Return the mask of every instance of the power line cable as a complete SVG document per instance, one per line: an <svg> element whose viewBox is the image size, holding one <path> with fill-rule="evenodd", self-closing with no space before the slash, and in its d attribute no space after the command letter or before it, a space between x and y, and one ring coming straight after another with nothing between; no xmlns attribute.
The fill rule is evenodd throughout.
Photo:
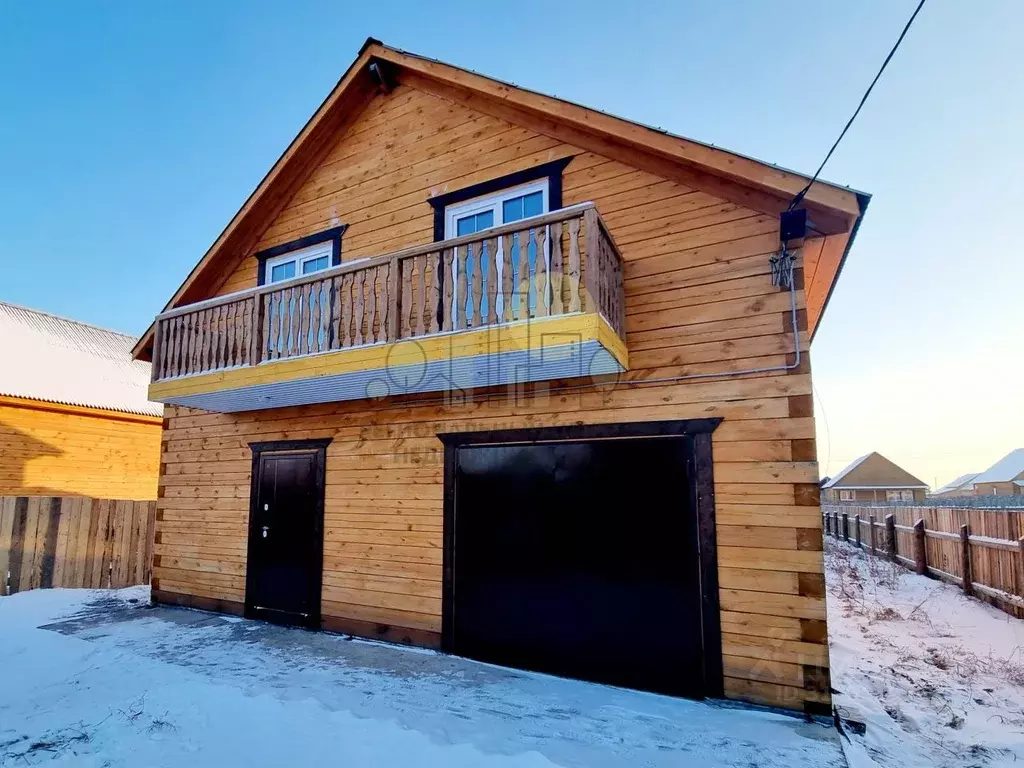
<svg viewBox="0 0 1024 768"><path fill-rule="evenodd" d="M927 0L921 0L918 4L889 53L886 57L877 73L862 97L857 107L815 173L807 184L791 201L787 210L793 210L802 200L815 182L825 166L855 120L882 74L893 57L920 11Z"/></svg>

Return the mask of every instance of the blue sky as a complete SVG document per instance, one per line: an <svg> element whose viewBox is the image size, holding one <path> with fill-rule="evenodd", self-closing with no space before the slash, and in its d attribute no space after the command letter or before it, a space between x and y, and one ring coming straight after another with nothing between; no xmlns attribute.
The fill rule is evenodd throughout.
<svg viewBox="0 0 1024 768"><path fill-rule="evenodd" d="M442 3L220 2L0 3L0 265L0 298L140 334L346 68L366 36L799 170L814 171L916 4L910 0L643 3L562 2L449 8ZM1018 223L1024 203L1024 107L1023 4L1009 0L976 3L930 0L856 123L822 176L872 193L875 197L813 348L822 465L831 473L861 453L879 449L931 482L985 466L1024 442L1024 301Z"/></svg>

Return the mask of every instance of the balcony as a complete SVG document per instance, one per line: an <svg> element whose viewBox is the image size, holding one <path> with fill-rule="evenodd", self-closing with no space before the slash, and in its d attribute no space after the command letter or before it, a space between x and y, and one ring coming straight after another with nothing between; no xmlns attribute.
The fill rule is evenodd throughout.
<svg viewBox="0 0 1024 768"><path fill-rule="evenodd" d="M458 392L475 388L619 373L628 368L624 336L623 266L619 251L593 203L581 204L480 232L346 264L289 281L270 284L170 310L156 317L151 400L221 412L232 412L426 392Z"/></svg>

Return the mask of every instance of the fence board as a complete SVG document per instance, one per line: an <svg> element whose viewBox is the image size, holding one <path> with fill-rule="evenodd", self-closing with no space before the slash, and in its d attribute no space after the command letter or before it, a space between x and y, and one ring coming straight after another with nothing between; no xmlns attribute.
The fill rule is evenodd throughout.
<svg viewBox="0 0 1024 768"><path fill-rule="evenodd" d="M964 549L960 534L961 526L966 526L969 534L968 544L972 583L978 587L978 596L1019 618L1024 618L1024 558L1019 543L1023 509L968 507L924 507L901 505L879 505L863 506L843 504L823 506L827 521L826 530L836 531L835 527L845 514L851 522L859 514L863 526L867 517L873 514L878 521L891 514L895 520L896 550L899 560L914 567L914 525L919 520L924 521L926 562L930 575L945 577L947 581L963 583Z"/></svg>
<svg viewBox="0 0 1024 768"><path fill-rule="evenodd" d="M156 501L105 500L77 497L0 497L0 595L42 587L121 587L150 582L156 511Z"/></svg>

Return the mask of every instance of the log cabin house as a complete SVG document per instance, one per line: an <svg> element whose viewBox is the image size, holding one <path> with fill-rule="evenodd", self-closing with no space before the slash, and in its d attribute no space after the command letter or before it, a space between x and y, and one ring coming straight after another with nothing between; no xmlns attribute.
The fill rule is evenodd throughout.
<svg viewBox="0 0 1024 768"><path fill-rule="evenodd" d="M828 502L923 502L930 487L922 481L877 452L873 452L856 459L822 485L824 500Z"/></svg>
<svg viewBox="0 0 1024 768"><path fill-rule="evenodd" d="M137 338L0 301L0 409L0 496L81 496L104 499L152 500L156 498L162 433L162 405L147 400L151 365L130 358Z"/></svg>
<svg viewBox="0 0 1024 768"><path fill-rule="evenodd" d="M134 352L154 362L150 397L166 404L153 585L155 600L430 647L497 663L686 696L730 698L825 713L830 705L821 522L808 349L869 198L832 184L809 177L367 40L348 71L173 296Z"/></svg>
<svg viewBox="0 0 1024 768"><path fill-rule="evenodd" d="M1024 447L1012 451L983 472L972 479L973 495L980 496L1019 496L1024 495Z"/></svg>

